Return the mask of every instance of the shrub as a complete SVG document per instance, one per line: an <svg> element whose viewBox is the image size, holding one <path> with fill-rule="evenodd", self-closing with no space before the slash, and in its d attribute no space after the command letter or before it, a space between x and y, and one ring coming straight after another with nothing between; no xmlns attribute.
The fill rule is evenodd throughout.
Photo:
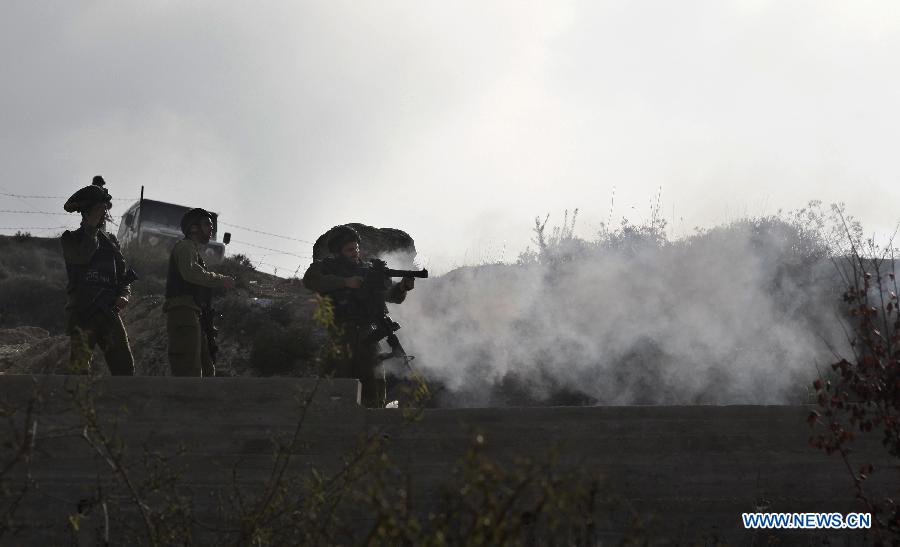
<svg viewBox="0 0 900 547"><path fill-rule="evenodd" d="M253 273L255 272L250 261L245 255L237 254L226 258L212 269L218 273L230 276L235 279L237 288L243 289L247 289Z"/></svg>
<svg viewBox="0 0 900 547"><path fill-rule="evenodd" d="M847 238L852 254L836 263L846 286L842 297L845 307L849 347L852 354L833 363L828 375L815 381L814 385L820 410L811 412L807 420L816 431L810 439L810 445L842 458L858 497L873 516L873 526L877 545L900 545L900 508L893 493L878 486L888 482L871 478L897 471L885 465L878 469L870 462L851 461L853 443L856 438L873 434L882 436L881 443L890 459L896 464L900 458L900 341L900 284L897 279L895 250L888 246L880 252L871 240L863 242L848 229Z"/></svg>
<svg viewBox="0 0 900 547"><path fill-rule="evenodd" d="M293 371L303 362L311 362L318 348L314 342L311 330L307 328L297 327L290 328L284 327L272 322L264 328L257 330L253 337L252 348L250 356L250 364L259 374L264 376L289 373Z"/></svg>

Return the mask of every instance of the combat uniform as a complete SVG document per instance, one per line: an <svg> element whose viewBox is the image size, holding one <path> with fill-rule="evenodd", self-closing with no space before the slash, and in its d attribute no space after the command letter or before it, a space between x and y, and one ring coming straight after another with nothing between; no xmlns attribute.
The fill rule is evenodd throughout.
<svg viewBox="0 0 900 547"><path fill-rule="evenodd" d="M224 287L224 283L227 277L207 270L200 251L200 245L188 238L177 243L170 255L166 291L166 299L163 309L167 316L168 353L172 376L215 376L215 370L205 333L201 327L200 318L201 308L210 306L212 289Z"/></svg>
<svg viewBox="0 0 900 547"><path fill-rule="evenodd" d="M361 309L352 289L346 287L346 278L354 276L365 277L365 270L371 266L369 262L355 263L347 258L329 258L313 262L304 274L303 281L305 287L330 298L334 307L335 321L339 329L343 355L326 365L337 378L356 378L362 383L362 401L365 406L384 407L386 382L383 369L379 367L378 350L378 341L367 340L371 333L369 320L365 310ZM384 301L399 304L405 300L407 292L401 283L394 283L387 287Z"/></svg>
<svg viewBox="0 0 900 547"><path fill-rule="evenodd" d="M65 231L61 237L61 241L68 277L66 313L66 331L71 341L70 359L67 372L73 374L89 374L95 345L100 345L111 373L115 375L134 375L134 361L124 326L118 312L114 307L117 297L130 297L130 284L127 266L115 236L82 221L81 227L73 231Z"/></svg>

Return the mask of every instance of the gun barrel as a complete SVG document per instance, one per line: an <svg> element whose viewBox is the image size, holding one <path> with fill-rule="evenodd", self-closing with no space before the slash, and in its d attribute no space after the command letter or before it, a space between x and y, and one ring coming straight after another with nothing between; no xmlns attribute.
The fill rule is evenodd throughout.
<svg viewBox="0 0 900 547"><path fill-rule="evenodd" d="M402 270L386 269L385 272L388 277L404 277L423 278L428 278L428 273L427 269L417 270Z"/></svg>

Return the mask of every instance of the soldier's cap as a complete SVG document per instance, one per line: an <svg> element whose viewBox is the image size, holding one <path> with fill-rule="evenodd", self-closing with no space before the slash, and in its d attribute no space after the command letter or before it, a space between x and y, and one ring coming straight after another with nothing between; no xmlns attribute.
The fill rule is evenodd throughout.
<svg viewBox="0 0 900 547"><path fill-rule="evenodd" d="M98 203L106 203L106 208L109 209L113 206L111 202L112 198L108 191L103 186L105 183L101 177L97 176L91 185L83 187L77 191L68 199L64 205L64 210L68 212L85 212ZM98 178L102 184L97 183Z"/></svg>
<svg viewBox="0 0 900 547"><path fill-rule="evenodd" d="M195 208L186 212L183 216L180 223L182 232L186 237L190 235L190 229L193 224L198 224L205 218L212 222L212 214L206 210L201 208Z"/></svg>
<svg viewBox="0 0 900 547"><path fill-rule="evenodd" d="M333 227L329 232L333 232L328 241L328 249L331 253L335 254L339 253L342 247L347 243L354 241L358 243L361 242L359 235L355 229L348 225L341 225Z"/></svg>

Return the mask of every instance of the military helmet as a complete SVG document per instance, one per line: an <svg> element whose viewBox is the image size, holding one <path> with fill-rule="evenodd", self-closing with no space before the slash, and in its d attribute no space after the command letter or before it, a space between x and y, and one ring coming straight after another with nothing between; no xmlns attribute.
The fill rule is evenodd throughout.
<svg viewBox="0 0 900 547"><path fill-rule="evenodd" d="M186 212L183 216L180 223L182 232L186 237L190 237L190 229L192 225L201 223L199 222L205 218L209 220L212 224L212 214L204 209L200 208L195 208Z"/></svg>
<svg viewBox="0 0 900 547"><path fill-rule="evenodd" d="M336 226L331 229L332 234L328 241L328 250L334 254L338 254L343 246L347 243L354 241L358 243L361 241L357 231L352 227L348 225L339 225L341 226Z"/></svg>
<svg viewBox="0 0 900 547"><path fill-rule="evenodd" d="M91 185L82 188L75 192L67 201L64 205L64 210L68 212L88 212L90 208L99 203L106 203L107 209L112 207L111 202L112 198L108 191L104 188L105 182L100 175L94 177Z"/></svg>

